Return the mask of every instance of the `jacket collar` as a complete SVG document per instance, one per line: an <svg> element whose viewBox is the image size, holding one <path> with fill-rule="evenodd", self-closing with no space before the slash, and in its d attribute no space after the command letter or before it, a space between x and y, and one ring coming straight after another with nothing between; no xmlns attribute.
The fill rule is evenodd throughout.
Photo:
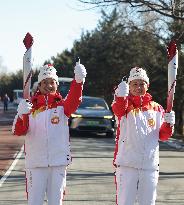
<svg viewBox="0 0 184 205"><path fill-rule="evenodd" d="M57 92L54 94L51 93L46 95L41 94L39 90L32 98L32 101L34 108L38 108L43 106L52 105L55 107L58 103L62 101L63 99L59 92Z"/></svg>
<svg viewBox="0 0 184 205"><path fill-rule="evenodd" d="M152 99L152 96L148 93L147 93L143 96L137 96L129 95L128 97L130 105L133 105L134 108L138 108L143 107L149 103Z"/></svg>

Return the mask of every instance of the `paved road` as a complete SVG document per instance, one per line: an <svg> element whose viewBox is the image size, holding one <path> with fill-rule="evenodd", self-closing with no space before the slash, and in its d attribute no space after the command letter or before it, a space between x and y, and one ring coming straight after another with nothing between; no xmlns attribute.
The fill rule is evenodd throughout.
<svg viewBox="0 0 184 205"><path fill-rule="evenodd" d="M97 205L95 204L104 205L110 205L115 204L115 199L114 170L112 164L113 143L113 139L101 138L86 138L72 137L71 142L73 144L72 148L73 152L73 162L68 170L67 183L66 195L64 204L69 205ZM24 171L24 156L22 156L14 170L12 172L11 176L7 178L6 182L0 188L0 205L8 205L12 204L12 200L16 204L22 205L26 205L26 197L24 189L25 188Z"/></svg>
<svg viewBox="0 0 184 205"><path fill-rule="evenodd" d="M106 138L98 136L88 136L76 137L71 138L73 157L73 164L68 168L67 185L66 194L64 202L64 205L115 205L114 169L112 165L112 161L114 144L114 140L110 138ZM160 177L158 189L157 205L184 205L184 150L182 146L175 146L178 148L173 148L164 143L160 143ZM26 205L25 183L24 176L24 155L22 155L11 174L2 185L0 188L0 205L11 205L13 204ZM7 126L3 133L3 136L10 136L10 127ZM23 138L17 146L12 147L19 147L19 150L23 142ZM3 153L0 151L0 165L2 162L2 157ZM15 158L12 153L10 159ZM1 131L5 126L0 126ZM0 141L2 137L0 132Z"/></svg>
<svg viewBox="0 0 184 205"><path fill-rule="evenodd" d="M169 147L167 144L161 143L160 150L160 177L158 189L158 194L157 205L184 205L184 149L177 149Z"/></svg>
<svg viewBox="0 0 184 205"><path fill-rule="evenodd" d="M24 142L24 141L23 137L21 138L13 136L11 132L11 126L9 125L12 125L13 119L16 113L16 107L15 107L11 104L9 107L8 111L4 112L3 109L3 105L4 104L0 103L0 177L1 177L11 164L17 152L19 152L20 149Z"/></svg>

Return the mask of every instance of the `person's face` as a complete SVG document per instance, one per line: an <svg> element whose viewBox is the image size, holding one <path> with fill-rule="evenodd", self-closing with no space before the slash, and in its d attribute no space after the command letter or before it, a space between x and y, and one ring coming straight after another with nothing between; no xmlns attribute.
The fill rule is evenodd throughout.
<svg viewBox="0 0 184 205"><path fill-rule="evenodd" d="M130 95L131 94L135 96L138 96L145 95L148 89L148 84L144 81L140 79L134 79L136 80L132 80L129 84Z"/></svg>
<svg viewBox="0 0 184 205"><path fill-rule="evenodd" d="M45 94L54 93L52 94L56 93L57 89L57 83L54 79L50 78L47 78L43 80L39 83L38 87L41 93L41 94Z"/></svg>

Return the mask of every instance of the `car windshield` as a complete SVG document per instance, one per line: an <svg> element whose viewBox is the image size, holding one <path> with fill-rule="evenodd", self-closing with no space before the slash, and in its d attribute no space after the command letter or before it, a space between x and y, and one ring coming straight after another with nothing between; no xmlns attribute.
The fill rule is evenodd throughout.
<svg viewBox="0 0 184 205"><path fill-rule="evenodd" d="M62 96L64 98L65 98L69 91L70 85L70 83L68 82L60 82L59 85L58 90Z"/></svg>
<svg viewBox="0 0 184 205"><path fill-rule="evenodd" d="M103 99L93 98L83 98L82 102L79 107L79 108L86 109L108 109L108 107L104 100Z"/></svg>

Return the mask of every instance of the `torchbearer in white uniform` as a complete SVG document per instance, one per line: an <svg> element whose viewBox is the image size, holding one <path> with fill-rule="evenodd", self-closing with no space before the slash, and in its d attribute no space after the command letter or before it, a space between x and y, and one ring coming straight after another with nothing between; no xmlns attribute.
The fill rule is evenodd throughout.
<svg viewBox="0 0 184 205"><path fill-rule="evenodd" d="M71 113L75 112L82 99L82 93L83 85L86 75L86 70L84 66L78 62L76 65L74 70L75 76L71 83L70 90L66 98L64 100L58 91L57 93L58 81L58 77L56 73L56 69L51 65L49 64L42 67L38 76L38 90L32 98L31 101L25 99L21 101L18 107L12 130L15 135L25 135L25 158L28 205L43 205L45 194L46 194L48 201L48 205L62 205L64 188L65 188L66 176L66 168L71 162L71 156L69 136L68 118L70 117ZM27 115L27 123L23 123L23 115Z"/></svg>
<svg viewBox="0 0 184 205"><path fill-rule="evenodd" d="M149 79L145 70L138 67L136 67L131 69L128 82L122 81L119 85L115 92L115 97L111 107L118 120L118 125L114 158L114 164L116 168L116 181L117 205L134 205L137 196L137 198L139 205L155 205L156 195L156 191L159 173L159 140L167 140L172 135L175 122L175 113L172 111L166 114L162 106L152 100L152 96L147 91L149 87Z"/></svg>

